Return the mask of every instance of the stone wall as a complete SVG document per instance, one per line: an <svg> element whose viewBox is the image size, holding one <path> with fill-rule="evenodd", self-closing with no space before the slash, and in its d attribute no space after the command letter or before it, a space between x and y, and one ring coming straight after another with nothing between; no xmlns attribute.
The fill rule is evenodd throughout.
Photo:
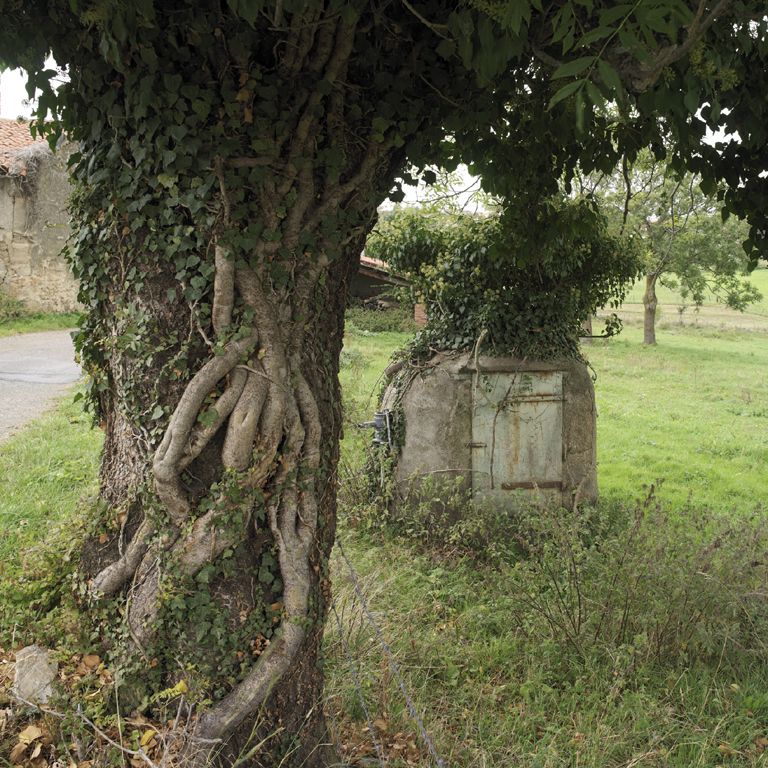
<svg viewBox="0 0 768 768"><path fill-rule="evenodd" d="M77 308L77 285L65 260L60 254L70 233L69 218L66 209L69 192L69 178L67 170L67 159L71 150L64 147L54 155L43 145L39 144L22 151L27 175L0 175L0 289L21 301L32 311L55 312L72 311Z"/></svg>

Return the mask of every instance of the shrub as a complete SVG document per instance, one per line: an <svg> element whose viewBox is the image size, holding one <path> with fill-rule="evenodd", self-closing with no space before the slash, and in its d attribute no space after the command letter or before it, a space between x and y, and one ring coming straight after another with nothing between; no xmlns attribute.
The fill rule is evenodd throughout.
<svg viewBox="0 0 768 768"><path fill-rule="evenodd" d="M768 532L764 513L758 508L750 518L733 520L689 504L674 513L656 498L654 486L644 500L628 510L583 509L575 513L561 509L543 508L517 520L517 541L528 553L510 566L512 612L520 621L545 623L551 636L565 641L582 656L625 649L632 655L659 662L709 660L736 652L766 658L768 627L764 585L768 574Z"/></svg>
<svg viewBox="0 0 768 768"><path fill-rule="evenodd" d="M388 504L395 489L381 483L387 474L369 463L366 475L358 479L357 505L350 505L350 523L368 531L407 538L431 549L471 554L500 568L506 597L504 609L517 625L550 642L568 646L582 659L622 653L658 664L708 662L743 654L768 660L768 596L764 587L768 577L768 519L760 508L748 517L734 519L688 503L683 509L671 510L657 498L655 486L631 508L599 506L573 510L522 501L516 514L474 503L460 481L440 485L425 478L411 504ZM463 503L462 519L453 523L440 511L448 498L452 506ZM375 488L378 496L369 504L361 503L362 492Z"/></svg>
<svg viewBox="0 0 768 768"><path fill-rule="evenodd" d="M23 303L4 292L0 291L0 323L22 318L26 317L30 314Z"/></svg>

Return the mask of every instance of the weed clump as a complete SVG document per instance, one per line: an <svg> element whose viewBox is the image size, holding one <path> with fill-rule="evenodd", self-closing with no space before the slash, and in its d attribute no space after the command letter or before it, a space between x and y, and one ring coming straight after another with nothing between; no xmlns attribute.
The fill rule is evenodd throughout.
<svg viewBox="0 0 768 768"><path fill-rule="evenodd" d="M0 323L7 322L13 320L21 319L29 316L29 312L23 303L3 291L0 291Z"/></svg>
<svg viewBox="0 0 768 768"><path fill-rule="evenodd" d="M510 619L543 638L566 645L582 659L627 650L634 656L660 663L689 663L735 653L768 659L768 595L763 587L768 580L768 518L760 507L747 517L724 516L690 502L676 511L659 499L655 485L631 506L601 504L569 510L522 500L516 513L474 503L461 478L440 485L428 477L422 480L410 502L391 503L397 490L382 482L383 474L371 479L364 474L346 484L347 525L370 535L408 539L422 550L467 557L496 569ZM458 521L441 510L462 508Z"/></svg>

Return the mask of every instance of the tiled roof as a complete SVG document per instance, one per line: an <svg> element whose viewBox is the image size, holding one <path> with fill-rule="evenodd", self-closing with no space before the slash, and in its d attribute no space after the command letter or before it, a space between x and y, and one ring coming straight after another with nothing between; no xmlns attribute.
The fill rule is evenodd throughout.
<svg viewBox="0 0 768 768"><path fill-rule="evenodd" d="M33 145L46 143L44 139L38 137L33 139L31 135L28 122L0 118L0 168L15 175L27 175L24 162L13 162L15 156L22 150Z"/></svg>
<svg viewBox="0 0 768 768"><path fill-rule="evenodd" d="M389 270L388 264L380 260L368 257L363 253L360 258L361 264L374 268L378 268L384 270Z"/></svg>
<svg viewBox="0 0 768 768"><path fill-rule="evenodd" d="M386 262L376 259L368 257L362 253L360 260L359 272L370 277L378 278L397 285L407 286L408 282L406 278L397 273L392 272Z"/></svg>

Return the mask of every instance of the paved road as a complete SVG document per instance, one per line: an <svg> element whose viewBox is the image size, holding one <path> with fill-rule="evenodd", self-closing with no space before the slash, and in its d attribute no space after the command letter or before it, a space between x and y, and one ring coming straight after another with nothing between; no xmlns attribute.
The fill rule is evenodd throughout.
<svg viewBox="0 0 768 768"><path fill-rule="evenodd" d="M64 394L81 375L80 367L74 362L74 348L69 331L55 331L0 338L0 443L13 432L55 404L57 396Z"/></svg>

